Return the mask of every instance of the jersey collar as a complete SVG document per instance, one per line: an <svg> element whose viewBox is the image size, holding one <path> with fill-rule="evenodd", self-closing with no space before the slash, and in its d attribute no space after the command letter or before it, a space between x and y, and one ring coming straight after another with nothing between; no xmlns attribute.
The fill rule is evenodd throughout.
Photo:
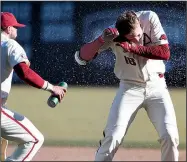
<svg viewBox="0 0 187 162"><path fill-rule="evenodd" d="M1 33L1 41L6 41L10 39L7 35L2 32Z"/></svg>

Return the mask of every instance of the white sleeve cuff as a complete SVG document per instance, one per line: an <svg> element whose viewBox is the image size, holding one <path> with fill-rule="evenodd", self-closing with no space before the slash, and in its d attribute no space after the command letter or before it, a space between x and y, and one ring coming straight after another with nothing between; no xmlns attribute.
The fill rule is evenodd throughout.
<svg viewBox="0 0 187 162"><path fill-rule="evenodd" d="M75 57L75 61L80 65L86 65L87 63L87 61L81 59L79 55L80 55L80 52L78 51L76 51L74 57Z"/></svg>
<svg viewBox="0 0 187 162"><path fill-rule="evenodd" d="M49 81L44 81L44 84L42 88L43 89L47 91L48 91L52 92L53 88L53 85L48 82Z"/></svg>

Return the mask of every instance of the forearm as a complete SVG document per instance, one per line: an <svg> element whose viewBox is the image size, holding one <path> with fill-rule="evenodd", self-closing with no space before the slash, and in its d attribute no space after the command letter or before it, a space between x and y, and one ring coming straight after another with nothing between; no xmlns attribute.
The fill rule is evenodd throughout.
<svg viewBox="0 0 187 162"><path fill-rule="evenodd" d="M163 44L165 45L149 46L141 46L139 45L133 46L130 48L130 52L132 52L133 53L141 56L144 57L151 59L164 60L168 60L170 57L170 52L168 44Z"/></svg>
<svg viewBox="0 0 187 162"><path fill-rule="evenodd" d="M14 66L14 70L15 72L18 76L18 77L28 84L36 88L51 91L53 87L51 84L46 81L35 72L31 69L23 62L21 63L20 63Z"/></svg>
<svg viewBox="0 0 187 162"><path fill-rule="evenodd" d="M93 41L86 44L81 47L80 52L80 58L86 61L90 61L91 60L97 55L100 48L104 43L104 42L101 37L99 37Z"/></svg>

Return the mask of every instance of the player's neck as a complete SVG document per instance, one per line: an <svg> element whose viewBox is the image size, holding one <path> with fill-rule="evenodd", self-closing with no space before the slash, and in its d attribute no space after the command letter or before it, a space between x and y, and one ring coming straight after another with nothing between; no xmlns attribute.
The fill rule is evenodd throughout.
<svg viewBox="0 0 187 162"><path fill-rule="evenodd" d="M1 35L9 39L11 39L9 33L8 35L5 31L1 31Z"/></svg>

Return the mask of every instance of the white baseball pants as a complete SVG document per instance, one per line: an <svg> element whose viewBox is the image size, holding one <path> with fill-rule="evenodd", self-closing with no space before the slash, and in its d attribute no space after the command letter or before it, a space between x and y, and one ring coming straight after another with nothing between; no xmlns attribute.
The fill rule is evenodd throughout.
<svg viewBox="0 0 187 162"><path fill-rule="evenodd" d="M139 86L132 84L128 84L121 81L120 85L110 110L106 127L104 131L104 137L101 141L101 144L96 153L95 161L112 161L112 160L128 129L135 117L137 112L140 108L144 107L150 120L158 133L159 137L159 141L161 145L161 161L178 161L179 154L178 150L179 138L174 108L168 91L164 83L165 81L158 83L150 84L144 87L143 86Z"/></svg>
<svg viewBox="0 0 187 162"><path fill-rule="evenodd" d="M31 160L40 148L42 145L44 141L44 137L43 136L39 131L26 117L21 115L6 108L1 106L1 134L4 139L8 139L7 140L16 142L18 145L17 147L11 156L7 157L8 158L4 161L31 161Z"/></svg>

